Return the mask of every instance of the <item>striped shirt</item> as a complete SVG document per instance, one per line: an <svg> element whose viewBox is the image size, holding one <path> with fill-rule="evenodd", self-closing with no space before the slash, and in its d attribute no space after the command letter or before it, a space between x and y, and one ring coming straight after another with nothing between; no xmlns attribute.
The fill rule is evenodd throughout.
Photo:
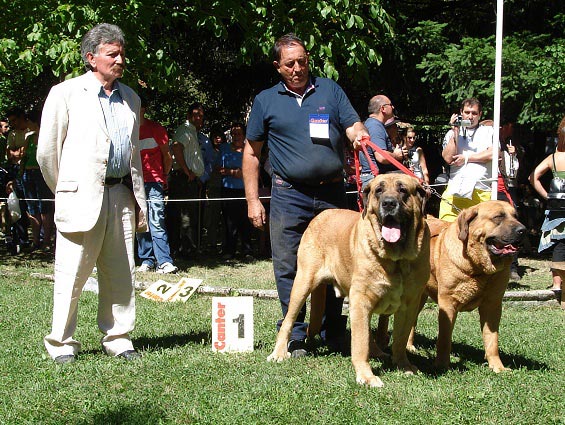
<svg viewBox="0 0 565 425"><path fill-rule="evenodd" d="M120 178L125 176L130 173L131 147L130 133L128 126L128 116L131 112L129 105L125 104L119 90L119 82L115 81L111 94L108 97L102 86L98 95L104 115L106 125L111 143L106 173L106 177L115 177Z"/></svg>
<svg viewBox="0 0 565 425"><path fill-rule="evenodd" d="M187 120L183 125L179 126L175 132L173 139L173 144L178 143L183 147L184 160L189 170L190 170L198 177L204 174L205 169L200 145L198 142L198 135L195 126ZM173 170L180 170L181 168L176 158L175 157L173 164Z"/></svg>

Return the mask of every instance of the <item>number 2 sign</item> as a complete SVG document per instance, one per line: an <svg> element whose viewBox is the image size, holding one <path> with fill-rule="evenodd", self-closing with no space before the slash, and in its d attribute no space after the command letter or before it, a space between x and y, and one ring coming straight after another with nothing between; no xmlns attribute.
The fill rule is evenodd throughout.
<svg viewBox="0 0 565 425"><path fill-rule="evenodd" d="M143 297L157 301L164 302L181 301L186 302L195 292L202 282L202 279L193 279L184 277L177 283L172 283L159 280L153 284L140 294Z"/></svg>

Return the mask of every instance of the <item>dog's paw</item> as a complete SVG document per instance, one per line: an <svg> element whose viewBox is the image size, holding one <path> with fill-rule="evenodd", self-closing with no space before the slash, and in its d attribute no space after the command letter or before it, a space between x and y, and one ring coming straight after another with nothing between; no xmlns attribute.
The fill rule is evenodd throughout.
<svg viewBox="0 0 565 425"><path fill-rule="evenodd" d="M490 369L495 373L507 372L513 370L510 368L505 367L501 364L499 365L492 365L494 366L489 365Z"/></svg>
<svg viewBox="0 0 565 425"><path fill-rule="evenodd" d="M356 381L359 385L368 386L372 388L374 388L379 387L379 388L384 386L384 384L381 379L373 375L369 377L367 377L357 376Z"/></svg>
<svg viewBox="0 0 565 425"><path fill-rule="evenodd" d="M286 353L281 355L281 354L274 351L274 352L270 354L267 358L267 361L270 362L281 362L291 357L291 353L287 352Z"/></svg>
<svg viewBox="0 0 565 425"><path fill-rule="evenodd" d="M414 365L409 362L404 362L400 364L397 364L398 369L402 371L406 374L409 375L413 375L418 373L419 369Z"/></svg>
<svg viewBox="0 0 565 425"><path fill-rule="evenodd" d="M411 363L408 359L406 355L406 353L401 353L401 355L397 355L395 358L393 355L393 362L399 370L404 372L406 374L411 374L409 375L415 374L419 372L418 368Z"/></svg>
<svg viewBox="0 0 565 425"><path fill-rule="evenodd" d="M408 375L413 375L419 373L419 369L416 366L412 365L408 365L410 366L406 366L403 368L403 372Z"/></svg>
<svg viewBox="0 0 565 425"><path fill-rule="evenodd" d="M446 371L450 369L450 362L446 363L442 361L436 360L434 362L434 368L438 370L439 371Z"/></svg>

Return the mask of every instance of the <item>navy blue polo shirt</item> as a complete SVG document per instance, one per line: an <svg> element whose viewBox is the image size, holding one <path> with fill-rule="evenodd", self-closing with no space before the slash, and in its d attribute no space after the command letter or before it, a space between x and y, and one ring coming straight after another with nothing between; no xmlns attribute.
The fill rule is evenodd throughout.
<svg viewBox="0 0 565 425"><path fill-rule="evenodd" d="M345 130L361 120L341 87L331 79L311 77L314 88L305 95L300 106L293 94L287 91L283 81L261 92L255 97L248 122L246 136L250 141L268 141L271 165L274 173L288 181L309 184L315 184L321 181L338 176L343 170L343 139ZM320 116L329 118L329 138L312 138L310 134L310 120Z"/></svg>
<svg viewBox="0 0 565 425"><path fill-rule="evenodd" d="M387 151L392 152L392 142L386 131L384 124L380 121L370 116L364 123L368 131L371 138L371 142L380 148ZM373 149L368 146L367 149L372 162L376 165L380 175L392 171L397 171L397 168L391 164L383 164L378 162L375 157ZM361 173L366 174L371 173L370 166L364 153L360 150L359 155L359 160L361 168Z"/></svg>

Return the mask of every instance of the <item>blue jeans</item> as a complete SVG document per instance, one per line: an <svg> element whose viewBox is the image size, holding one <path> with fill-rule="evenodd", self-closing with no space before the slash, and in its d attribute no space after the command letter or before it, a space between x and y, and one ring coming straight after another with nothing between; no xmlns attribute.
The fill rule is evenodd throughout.
<svg viewBox="0 0 565 425"><path fill-rule="evenodd" d="M332 183L316 186L310 186L299 184L292 184L283 180L279 176L273 175L270 208L270 229L272 256L274 271L278 294L281 305L283 317L287 314L291 291L296 273L298 247L303 234L311 220L319 213L326 209L335 208L345 208L346 204L345 190L343 182ZM341 322L342 298L336 298L333 287L326 291L326 314L323 325L327 339L335 335ZM308 325L305 321L306 307L304 305L293 327L290 340L305 340ZM282 325L282 319L277 322L277 330Z"/></svg>
<svg viewBox="0 0 565 425"><path fill-rule="evenodd" d="M362 173L361 175L360 173L361 187L362 185L361 190L363 191L371 180L374 179L375 176L371 173Z"/></svg>
<svg viewBox="0 0 565 425"><path fill-rule="evenodd" d="M200 221L199 223L200 202L194 202L189 200L200 198L200 188L198 180L189 181L187 176L181 170L173 170L169 175L168 193L169 199L173 201L168 203L166 209L166 218L169 231L171 249L180 255L187 256L194 253L198 247L199 243ZM187 199L189 201L175 201L173 200Z"/></svg>
<svg viewBox="0 0 565 425"><path fill-rule="evenodd" d="M145 189L148 202L148 208L147 206L149 231L144 233L139 233L136 235L138 243L138 255L143 264L147 264L151 267L159 266L166 262L173 263L170 253L170 249L165 224L165 210L163 184L156 182L149 182L145 184Z"/></svg>
<svg viewBox="0 0 565 425"><path fill-rule="evenodd" d="M24 172L22 177L24 194L27 199L39 199L34 201L27 201L28 211L32 216L37 216L40 214L46 214L54 212L54 202L47 200L55 198L54 196L46 184L39 168L35 169L26 169Z"/></svg>
<svg viewBox="0 0 565 425"><path fill-rule="evenodd" d="M241 249L240 253L244 255L253 255L253 251L251 239L253 228L247 216L247 207L245 199L240 200L230 200L222 202L222 213L224 218L225 236L225 243L223 249L224 253L234 255L236 254L238 238L241 240ZM222 198L245 198L245 193L243 189L238 189L222 188Z"/></svg>

